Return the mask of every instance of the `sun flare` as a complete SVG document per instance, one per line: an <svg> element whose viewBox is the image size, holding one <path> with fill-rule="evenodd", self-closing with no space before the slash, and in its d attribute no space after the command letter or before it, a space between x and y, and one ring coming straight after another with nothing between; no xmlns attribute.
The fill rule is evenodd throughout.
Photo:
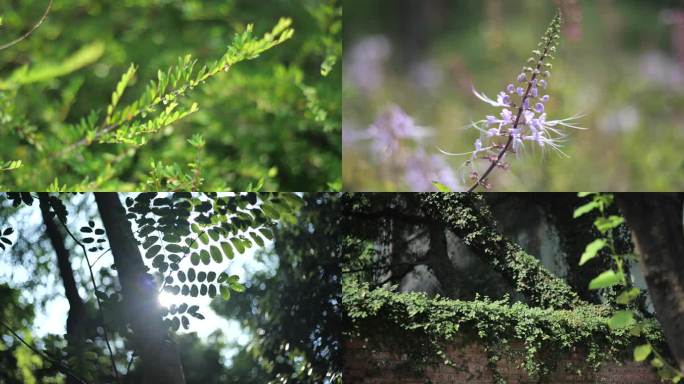
<svg viewBox="0 0 684 384"><path fill-rule="evenodd" d="M170 307L175 301L176 303L176 297L172 294L167 292L163 292L158 295L158 299L159 303L162 307Z"/></svg>

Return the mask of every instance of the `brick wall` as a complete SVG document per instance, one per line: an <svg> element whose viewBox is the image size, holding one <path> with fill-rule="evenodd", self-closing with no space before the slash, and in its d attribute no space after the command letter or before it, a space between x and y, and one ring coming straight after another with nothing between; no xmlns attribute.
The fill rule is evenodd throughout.
<svg viewBox="0 0 684 384"><path fill-rule="evenodd" d="M343 379L345 384L458 384L462 383L475 384L485 384L494 383L492 372L488 367L486 355L482 347L476 344L471 344L464 347L452 348L446 352L458 368L446 365L426 367L422 373L416 373L407 357L394 353L387 348L375 348L358 340L347 340L344 346L344 356ZM579 352L560 358L556 371L551 377L550 383L559 384L599 383L612 384L643 384L660 383L658 377L648 365L639 363L627 362L621 365L605 362L597 372L584 366L584 358ZM499 372L509 384L533 383L523 369L517 367L520 360L512 361L502 359L497 364ZM522 352L522 345L513 345L511 350ZM583 374L576 373L579 368Z"/></svg>

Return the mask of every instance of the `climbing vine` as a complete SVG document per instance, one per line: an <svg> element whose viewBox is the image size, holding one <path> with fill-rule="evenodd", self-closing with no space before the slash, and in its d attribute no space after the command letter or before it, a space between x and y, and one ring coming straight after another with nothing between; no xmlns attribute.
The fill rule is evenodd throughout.
<svg viewBox="0 0 684 384"><path fill-rule="evenodd" d="M635 304L638 298L645 294L633 284L627 271L629 264L636 261L637 256L631 252L626 254L618 252L616 245L614 231L624 223L625 219L621 215L608 214L608 208L613 204L614 195L605 193L580 193L578 197L587 197L589 201L576 209L573 216L577 218L590 212L599 212L593 224L598 231L602 235L588 244L579 261L580 266L593 259L600 256L600 251L605 250L608 256L612 261L613 267L601 273L590 281L588 289L597 290L609 288L619 288L619 295L614 299L618 308L607 321L608 326L614 330L624 330L636 338L642 336L644 326L649 322ZM650 363L657 371L661 378L678 384L682 379L682 373L671 364L654 346L646 336L639 345L634 347L633 356L635 361L644 361L650 358Z"/></svg>
<svg viewBox="0 0 684 384"><path fill-rule="evenodd" d="M548 381L555 368L559 356L580 350L586 353L586 367L576 367L578 375L589 373L586 369L598 369L602 363L611 360L618 361L625 357L625 351L641 340L624 329L612 329L606 325L611 311L605 306L586 305L569 310L558 310L533 307L505 298L501 300L482 298L471 301L454 300L438 296L431 298L423 293L399 293L386 289L370 289L368 284L346 279L343 283L343 304L347 327L344 337L354 339L367 339L370 344L390 343L394 352L409 354L413 370L418 372L427 366L440 364L455 365L446 354L446 347L455 343L477 342L484 346L488 356L489 364L498 382L505 382L496 369L496 362L504 358L514 358L516 353L510 347L512 342L521 341L524 346L522 367L531 377ZM642 337L655 344L661 343L663 339L656 321L644 321Z"/></svg>

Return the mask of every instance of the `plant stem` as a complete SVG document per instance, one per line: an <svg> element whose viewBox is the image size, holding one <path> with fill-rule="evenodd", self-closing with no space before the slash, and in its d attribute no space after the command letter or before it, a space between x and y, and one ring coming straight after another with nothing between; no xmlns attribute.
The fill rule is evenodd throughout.
<svg viewBox="0 0 684 384"><path fill-rule="evenodd" d="M0 45L0 50L6 49L19 43L29 37L35 30L39 28L42 23L46 20L50 11L53 1L54 0L49 0L48 4L42 16L38 22L25 33L21 36L14 40L1 46Z"/></svg>

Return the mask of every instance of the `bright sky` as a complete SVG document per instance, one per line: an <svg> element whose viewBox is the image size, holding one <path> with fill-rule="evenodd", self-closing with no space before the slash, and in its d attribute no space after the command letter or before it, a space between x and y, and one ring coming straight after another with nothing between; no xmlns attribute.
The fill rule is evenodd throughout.
<svg viewBox="0 0 684 384"><path fill-rule="evenodd" d="M244 345L250 340L237 321L229 321L217 315L209 306L211 300L207 297L176 296L162 292L160 296L160 304L167 307L184 302L200 306L199 312L206 316L204 320L191 318L189 330L185 331L181 326L179 333L197 332L198 336L204 339L217 330L221 329L228 343L237 342ZM25 297L31 301L33 296L42 296L56 288L61 293L56 298L48 301L43 312L36 305L36 318L34 324L35 335L40 337L50 334L64 334L69 305L63 294L62 284L54 267L56 279L51 277L46 287L38 288L36 292L26 292ZM240 276L241 281L253 273L269 268L254 257L259 248L250 248L241 255L237 254L233 260L225 260L219 265L213 262L210 266L200 265L194 267L197 272L213 270L218 273L222 271ZM23 267L12 264L7 256L8 251L4 251L5 255L0 254L0 283L8 283L13 287L28 280L30 271ZM16 215L5 224L15 228L15 233L10 236L12 240L16 239L17 231L26 226L40 228L42 218L37 200L32 207L22 209L21 215ZM79 228L85 225L90 218L85 212L70 212L68 225L75 237L80 235ZM76 275L82 274L87 277L87 266L79 247L71 248L72 256L72 265ZM93 268L96 278L101 268L111 266L114 261L110 251L94 264ZM237 351L230 349L223 350L224 358L229 359ZM190 260L187 258L180 263L181 271L191 266ZM94 210L94 200L92 195L77 196L78 199L87 198ZM273 243L265 239L265 248L272 249ZM89 256L91 263L100 253L96 253ZM103 227L98 217L96 221L98 227ZM81 296L85 297L86 293L81 287ZM151 264L151 260L145 260L147 264ZM42 234L36 233L36 239ZM88 281L88 288L93 287Z"/></svg>

